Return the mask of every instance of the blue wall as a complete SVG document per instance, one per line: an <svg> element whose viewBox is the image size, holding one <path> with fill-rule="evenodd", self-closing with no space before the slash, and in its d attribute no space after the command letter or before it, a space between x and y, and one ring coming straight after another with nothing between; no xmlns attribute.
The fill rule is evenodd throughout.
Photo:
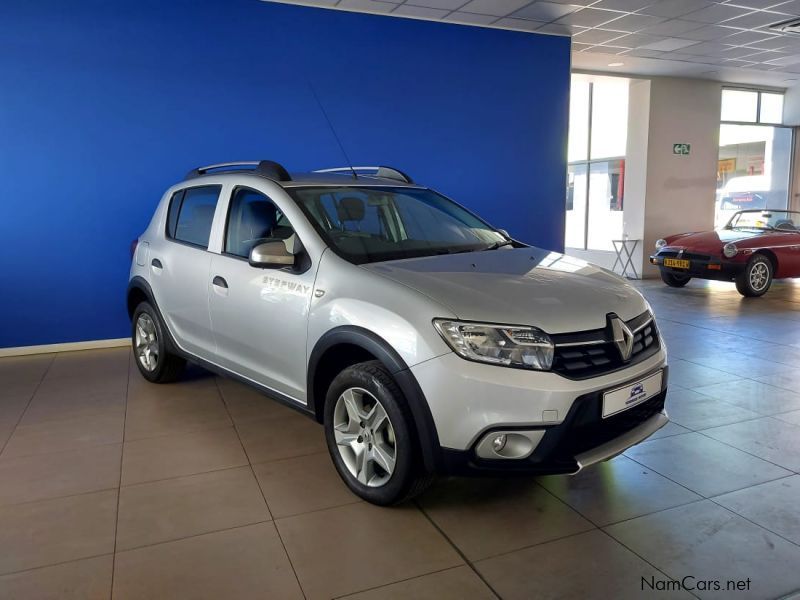
<svg viewBox="0 0 800 600"><path fill-rule="evenodd" d="M218 161L271 158L296 171L343 165L343 158L309 89L312 82L354 164L392 164L470 207L524 241L555 250L562 249L569 72L569 39L243 0L110 2L106 1L4 0L0 25L0 347L124 337L129 330L124 304L131 241L143 230L164 189L179 180L189 168Z"/></svg>

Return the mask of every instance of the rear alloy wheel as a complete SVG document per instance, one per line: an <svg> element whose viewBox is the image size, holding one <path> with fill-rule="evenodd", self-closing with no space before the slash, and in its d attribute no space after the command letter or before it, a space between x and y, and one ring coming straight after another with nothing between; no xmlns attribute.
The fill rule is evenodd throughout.
<svg viewBox="0 0 800 600"><path fill-rule="evenodd" d="M185 365L184 359L170 352L166 343L165 330L157 313L148 302L142 302L135 309L132 322L132 344L137 366L141 374L149 381L156 383L165 383L175 381L179 376Z"/></svg>
<svg viewBox="0 0 800 600"><path fill-rule="evenodd" d="M343 370L332 382L327 392L324 417L324 426L329 453L340 476L351 491L368 502L380 505L396 504L412 497L424 490L433 478L423 468L419 444L413 424L413 419L402 392L386 368L377 360L354 365Z"/></svg>
<svg viewBox="0 0 800 600"><path fill-rule="evenodd" d="M748 262L744 270L736 277L736 286L739 293L746 297L757 297L761 296L768 291L771 285L773 277L773 266L771 260L762 254L755 254Z"/></svg>
<svg viewBox="0 0 800 600"><path fill-rule="evenodd" d="M673 273L662 269L660 272L662 280L664 283L671 287L680 288L685 286L692 278L688 275Z"/></svg>

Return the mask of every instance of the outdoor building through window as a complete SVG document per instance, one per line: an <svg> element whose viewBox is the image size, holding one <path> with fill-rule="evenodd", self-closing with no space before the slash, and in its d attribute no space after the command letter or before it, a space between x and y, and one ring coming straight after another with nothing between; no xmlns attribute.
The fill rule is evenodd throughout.
<svg viewBox="0 0 800 600"><path fill-rule="evenodd" d="M612 240L622 238L623 225L625 157L627 138L629 80L624 78L578 75L573 75L571 83L569 136L568 141L568 175L567 180L565 245L572 248L598 250L613 250Z"/></svg>
<svg viewBox="0 0 800 600"><path fill-rule="evenodd" d="M723 89L722 95L721 120L715 208L715 227L723 227L736 211L748 209L786 209L788 205L788 194L792 145L792 129L780 126L783 115L783 94L737 89Z"/></svg>

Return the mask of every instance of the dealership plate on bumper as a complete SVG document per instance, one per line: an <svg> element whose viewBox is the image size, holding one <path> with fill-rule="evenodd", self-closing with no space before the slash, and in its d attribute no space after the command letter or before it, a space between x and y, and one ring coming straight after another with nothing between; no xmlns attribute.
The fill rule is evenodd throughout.
<svg viewBox="0 0 800 600"><path fill-rule="evenodd" d="M659 371L646 378L609 392L606 392L603 396L603 409L602 416L605 418L625 410L639 404L661 392L663 375L663 371Z"/></svg>

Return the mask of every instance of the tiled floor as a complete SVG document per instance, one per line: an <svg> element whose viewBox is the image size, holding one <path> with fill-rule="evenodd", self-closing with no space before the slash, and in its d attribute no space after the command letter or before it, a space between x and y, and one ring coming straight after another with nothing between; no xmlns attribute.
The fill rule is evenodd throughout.
<svg viewBox="0 0 800 600"><path fill-rule="evenodd" d="M730 285L694 283L679 291L649 281L641 286L656 311L670 350L671 384L668 406L673 422L651 439L610 462L590 468L578 476L501 481L456 479L440 481L416 502L389 510L359 502L340 482L326 455L320 426L234 382L194 369L178 384L156 387L141 379L126 348L0 360L0 598L228 598L636 598L649 596L641 578L656 584L689 576L699 580L751 580L749 591L650 592L657 598L783 598L800 590L800 285L780 283L763 299L743 300Z"/></svg>

